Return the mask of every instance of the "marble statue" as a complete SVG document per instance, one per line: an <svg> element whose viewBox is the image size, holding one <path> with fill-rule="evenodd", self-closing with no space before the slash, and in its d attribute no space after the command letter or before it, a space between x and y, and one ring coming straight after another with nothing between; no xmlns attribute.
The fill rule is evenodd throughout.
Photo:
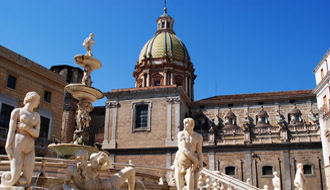
<svg viewBox="0 0 330 190"><path fill-rule="evenodd" d="M305 180L303 168L303 164L299 163L297 165L297 171L295 176L294 183L295 190L304 190Z"/></svg>
<svg viewBox="0 0 330 190"><path fill-rule="evenodd" d="M275 190L281 190L281 182L279 177L278 176L277 172L273 172L274 178L273 176L272 182L274 189Z"/></svg>
<svg viewBox="0 0 330 190"><path fill-rule="evenodd" d="M197 189L197 185L199 173L203 167L203 160L202 149L203 137L199 134L193 131L195 124L194 120L191 118L187 118L183 120L184 125L184 129L178 133L178 150L176 154L174 163L175 167L175 177L176 185L178 190L182 190L185 183L187 186L186 190L192 190Z"/></svg>
<svg viewBox="0 0 330 190"><path fill-rule="evenodd" d="M263 190L269 190L269 189L268 185L264 185L264 186Z"/></svg>
<svg viewBox="0 0 330 190"><path fill-rule="evenodd" d="M243 130L245 131L249 131L251 124L251 120L248 113L246 113L244 118L243 127L244 127Z"/></svg>
<svg viewBox="0 0 330 190"><path fill-rule="evenodd" d="M278 125L282 128L286 128L287 127L285 119L283 115L281 114L279 110L277 110L276 117L275 118Z"/></svg>
<svg viewBox="0 0 330 190"><path fill-rule="evenodd" d="M312 109L310 109L310 111L308 115L308 118L310 122L314 124L318 122L318 118L316 114L313 113Z"/></svg>
<svg viewBox="0 0 330 190"><path fill-rule="evenodd" d="M175 186L176 182L175 184L175 178L174 174L175 166L173 165L171 165L170 169L171 167L171 171L169 173L169 180L168 185L171 186Z"/></svg>
<svg viewBox="0 0 330 190"><path fill-rule="evenodd" d="M84 189L88 188L86 187L87 181L87 169L88 163L87 165L88 157L88 152L84 150L80 150L75 153L75 164L68 167L65 172L65 176L63 188L65 190L69 190ZM73 188L69 186L69 184L71 181L71 179L77 188Z"/></svg>
<svg viewBox="0 0 330 190"><path fill-rule="evenodd" d="M89 65L86 65L84 68L84 72L82 80L82 84L89 86L91 86L92 83L91 78L91 74L92 70Z"/></svg>
<svg viewBox="0 0 330 190"><path fill-rule="evenodd" d="M24 99L24 107L20 108L15 108L11 114L8 133L5 147L8 157L10 161L10 172L3 173L1 182L1 186L21 186L26 187L30 185L32 177L34 167L35 159L35 155L34 138L37 138L39 136L40 124L40 115L33 109L37 108L40 102L40 96L35 92L28 92Z"/></svg>
<svg viewBox="0 0 330 190"><path fill-rule="evenodd" d="M89 124L91 120L91 118L89 115L89 113L93 110L92 103L86 100L80 100L77 105L78 106L77 113L76 121L77 125L76 130L74 134L74 143L77 144L86 144L88 143L89 135Z"/></svg>
<svg viewBox="0 0 330 190"><path fill-rule="evenodd" d="M85 55L89 56L93 56L92 52L91 54L92 47L95 42L93 38L94 38L95 35L92 33L90 33L89 37L88 37L84 40L83 45L86 49L87 53Z"/></svg>
<svg viewBox="0 0 330 190"><path fill-rule="evenodd" d="M247 184L252 185L251 178L247 178L246 181Z"/></svg>
<svg viewBox="0 0 330 190"><path fill-rule="evenodd" d="M101 178L100 175L101 171L109 169L111 165L110 157L104 152L93 153L90 157L90 164L88 164L88 155L87 151L83 150L78 150L75 155L75 165L69 166L66 170L64 184L63 186L64 190L99 190L118 189L122 186L125 181L127 181L129 190L135 190L135 169L131 167L127 167L123 169L119 172L114 175L110 178ZM70 187L71 179L76 187Z"/></svg>

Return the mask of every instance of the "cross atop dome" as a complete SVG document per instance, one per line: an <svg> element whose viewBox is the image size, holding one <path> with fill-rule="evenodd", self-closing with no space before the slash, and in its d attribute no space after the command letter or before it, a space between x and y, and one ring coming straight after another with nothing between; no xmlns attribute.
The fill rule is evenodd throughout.
<svg viewBox="0 0 330 190"><path fill-rule="evenodd" d="M164 14L160 16L157 20L157 30L156 34L161 32L164 31L165 31L175 34L174 30L173 32L173 27L174 19L170 16L167 14L166 0L165 0L164 13Z"/></svg>

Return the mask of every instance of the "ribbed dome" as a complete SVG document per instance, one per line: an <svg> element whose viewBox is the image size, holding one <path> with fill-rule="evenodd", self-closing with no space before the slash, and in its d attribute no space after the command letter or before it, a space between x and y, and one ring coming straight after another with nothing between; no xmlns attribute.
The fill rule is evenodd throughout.
<svg viewBox="0 0 330 190"><path fill-rule="evenodd" d="M165 31L157 33L156 33L154 37L152 38L145 44L140 53L139 60L139 62L145 58L161 58L167 55L168 57L176 59L182 61L190 61L190 58L187 50L183 42L173 33Z"/></svg>

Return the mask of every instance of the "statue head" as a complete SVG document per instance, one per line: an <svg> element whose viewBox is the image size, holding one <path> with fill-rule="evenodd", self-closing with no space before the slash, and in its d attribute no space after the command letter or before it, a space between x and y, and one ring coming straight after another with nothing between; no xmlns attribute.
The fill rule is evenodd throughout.
<svg viewBox="0 0 330 190"><path fill-rule="evenodd" d="M93 33L90 33L89 35L92 39L95 35Z"/></svg>
<svg viewBox="0 0 330 190"><path fill-rule="evenodd" d="M29 103L35 103L35 107L37 107L39 105L40 101L40 97L38 93L31 91L33 92L28 92L25 97L24 99L24 103L25 105Z"/></svg>
<svg viewBox="0 0 330 190"><path fill-rule="evenodd" d="M111 162L109 156L105 152L99 151L101 152L91 154L90 159L92 168L96 169L97 170L102 170L109 169L111 166Z"/></svg>
<svg viewBox="0 0 330 190"><path fill-rule="evenodd" d="M186 118L183 120L184 126L184 130L188 132L190 134L194 133L193 132L194 127L195 125L195 121L191 118Z"/></svg>
<svg viewBox="0 0 330 190"><path fill-rule="evenodd" d="M75 154L75 159L76 167L79 169L84 170L87 166L88 156L88 152L85 150L78 150Z"/></svg>
<svg viewBox="0 0 330 190"><path fill-rule="evenodd" d="M297 168L302 169L303 168L303 164L302 163L298 163L297 166Z"/></svg>
<svg viewBox="0 0 330 190"><path fill-rule="evenodd" d="M273 175L277 177L277 172L275 172L277 171L273 172Z"/></svg>

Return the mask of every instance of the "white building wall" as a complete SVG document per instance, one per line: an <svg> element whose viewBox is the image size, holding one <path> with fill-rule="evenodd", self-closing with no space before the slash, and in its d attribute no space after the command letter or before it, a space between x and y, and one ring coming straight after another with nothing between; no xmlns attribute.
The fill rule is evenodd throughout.
<svg viewBox="0 0 330 190"><path fill-rule="evenodd" d="M321 113L324 109L324 105L327 104L325 112L327 113L329 110L330 104L329 106L330 92L330 77L326 75L329 73L330 53L330 48L325 55L316 67L314 71L317 86L314 91L315 94L317 99L318 109L321 110L319 113L320 115L319 121L321 134L321 138L323 155L324 165L326 177L326 182L329 190L330 180L330 146L326 136L325 133L326 130L330 130L330 126L326 125L328 124L330 119L326 117L321 116L324 115L324 111ZM325 95L326 96L326 100L324 100ZM323 71L323 78L322 75L322 69Z"/></svg>

